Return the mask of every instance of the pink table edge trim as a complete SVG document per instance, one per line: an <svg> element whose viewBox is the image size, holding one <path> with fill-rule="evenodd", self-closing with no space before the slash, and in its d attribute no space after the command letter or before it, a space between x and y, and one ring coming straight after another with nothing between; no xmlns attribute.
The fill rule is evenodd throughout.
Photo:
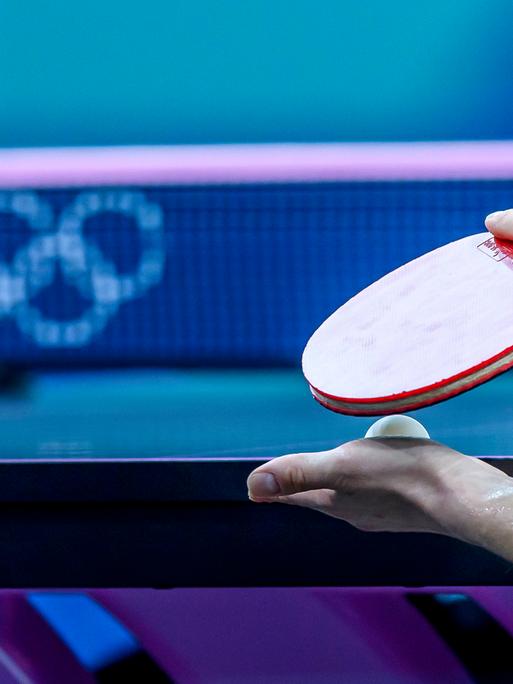
<svg viewBox="0 0 513 684"><path fill-rule="evenodd" d="M0 149L0 188L40 188L106 185L175 185L194 184L361 181L491 179L513 179L513 140L507 141L475 141L380 143L342 143L173 146L95 147L83 148L24 148Z"/></svg>

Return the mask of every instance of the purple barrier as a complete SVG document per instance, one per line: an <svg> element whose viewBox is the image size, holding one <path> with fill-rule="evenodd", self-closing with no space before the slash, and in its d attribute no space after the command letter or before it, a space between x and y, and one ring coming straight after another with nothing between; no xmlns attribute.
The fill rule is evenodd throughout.
<svg viewBox="0 0 513 684"><path fill-rule="evenodd" d="M73 654L57 636L53 630L27 601L24 592L16 592L2 591L0 595L0 684L83 684L95 684L92 675L83 669Z"/></svg>
<svg viewBox="0 0 513 684"><path fill-rule="evenodd" d="M513 589L510 587L495 587L491 588L485 587L479 587L464 591L471 596L496 620L511 634L513 634Z"/></svg>
<svg viewBox="0 0 513 684"><path fill-rule="evenodd" d="M180 684L209 684L216 681L257 682L340 682L342 677L353 684L423 684L428 681L470 684L471 680L453 655L425 621L405 599L403 593L377 590L248 589L202 590L97 590L90 593L129 628L156 662Z"/></svg>

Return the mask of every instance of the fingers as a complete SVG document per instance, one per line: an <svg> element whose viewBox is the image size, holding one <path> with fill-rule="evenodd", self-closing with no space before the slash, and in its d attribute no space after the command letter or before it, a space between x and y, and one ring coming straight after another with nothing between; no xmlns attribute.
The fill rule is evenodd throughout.
<svg viewBox="0 0 513 684"><path fill-rule="evenodd" d="M321 489L335 489L340 486L343 475L343 468L341 464L343 456L341 449L331 451L316 453L295 454L277 458L253 471L248 479L248 492L251 499L256 501L276 499L277 497L284 496Z"/></svg>
<svg viewBox="0 0 513 684"><path fill-rule="evenodd" d="M510 209L502 211L497 211L487 216L485 220L485 226L492 234L499 238L510 240L513 240L513 209Z"/></svg>

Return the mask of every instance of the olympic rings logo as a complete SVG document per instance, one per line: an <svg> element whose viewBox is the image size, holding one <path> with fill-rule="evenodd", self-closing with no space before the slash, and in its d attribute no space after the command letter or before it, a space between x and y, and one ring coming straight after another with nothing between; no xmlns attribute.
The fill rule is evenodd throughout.
<svg viewBox="0 0 513 684"><path fill-rule="evenodd" d="M143 193L118 190L81 192L71 204L64 208L55 224L51 206L33 192L0 192L0 214L15 215L29 226L34 235L27 244L16 252L10 264L0 261L0 317L13 317L21 332L32 338L37 345L48 348L77 348L88 344L95 335L102 331L111 317L115 315L122 304L144 295L148 289L159 284L163 277L166 255L162 211L158 205L147 201ZM136 268L130 273L120 272L113 261L108 258L95 243L84 235L84 221L105 211L134 219L139 231L141 250ZM34 305L34 298L54 281L58 266L66 283L77 288L81 295L92 303L80 316L72 320L59 320L47 317Z"/></svg>

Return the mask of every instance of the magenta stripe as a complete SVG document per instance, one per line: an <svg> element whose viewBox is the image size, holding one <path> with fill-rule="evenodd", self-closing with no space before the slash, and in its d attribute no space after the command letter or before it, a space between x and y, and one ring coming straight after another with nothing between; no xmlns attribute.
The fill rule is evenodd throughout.
<svg viewBox="0 0 513 684"><path fill-rule="evenodd" d="M100 185L230 183L301 181L466 179L490 179L513 178L513 141L487 141L481 142L314 144L283 144L204 146L9 149L0 150L0 188L28 187L55 187Z"/></svg>

